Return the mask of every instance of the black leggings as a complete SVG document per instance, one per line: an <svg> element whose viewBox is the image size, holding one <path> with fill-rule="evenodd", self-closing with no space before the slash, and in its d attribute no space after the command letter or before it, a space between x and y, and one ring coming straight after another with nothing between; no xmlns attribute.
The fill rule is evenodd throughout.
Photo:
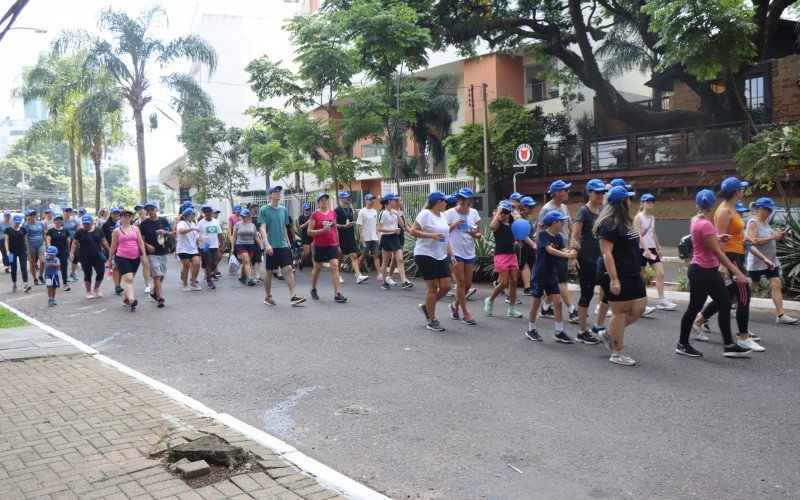
<svg viewBox="0 0 800 500"><path fill-rule="evenodd" d="M701 310L706 299L710 296L719 309L718 323L725 345L733 344L730 321L731 300L722 278L717 268L703 268L695 264L690 264L687 271L690 287L690 299L687 311L683 315L681 322L680 338L679 342L684 345L688 344L692 324L697 314Z"/></svg>
<svg viewBox="0 0 800 500"><path fill-rule="evenodd" d="M69 250L64 248L58 255L60 266L63 287L68 287L68 281L69 255Z"/></svg>
<svg viewBox="0 0 800 500"><path fill-rule="evenodd" d="M102 282L104 275L105 267L105 260L98 258L92 259L81 256L80 261L84 276L84 282L91 283L92 273L92 269L96 274L95 280L96 288Z"/></svg>
<svg viewBox="0 0 800 500"><path fill-rule="evenodd" d="M578 306L588 308L593 297L595 288L598 283L597 278L597 262L579 257L578 262L579 266L578 270L580 291L580 297L578 302Z"/></svg>
<svg viewBox="0 0 800 500"><path fill-rule="evenodd" d="M0 244L0 252L2 255L2 262L4 267L6 267L10 266L8 259L7 253L4 244Z"/></svg>
<svg viewBox="0 0 800 500"><path fill-rule="evenodd" d="M734 282L727 286L731 301L737 300L736 318L738 329L740 334L749 332L749 309L751 294L748 282ZM744 254L728 253L726 251L726 255L737 268L747 275L744 264ZM714 300L705 307L701 314L706 318L711 318L720 308Z"/></svg>
<svg viewBox="0 0 800 500"><path fill-rule="evenodd" d="M17 271L18 263L21 273L23 282L26 283L28 282L28 271L27 267L28 263L27 254L14 254L13 262L10 263L12 281L15 285L17 281Z"/></svg>

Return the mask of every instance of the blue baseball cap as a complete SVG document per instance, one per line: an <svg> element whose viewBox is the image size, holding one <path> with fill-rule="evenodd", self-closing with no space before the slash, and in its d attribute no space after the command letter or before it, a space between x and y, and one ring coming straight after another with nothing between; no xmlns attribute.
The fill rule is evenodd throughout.
<svg viewBox="0 0 800 500"><path fill-rule="evenodd" d="M532 197L526 196L520 200L520 204L523 206L528 206L532 207L536 205L536 204Z"/></svg>
<svg viewBox="0 0 800 500"><path fill-rule="evenodd" d="M116 213L120 213L121 209L121 207L113 207L110 209L110 213L112 214Z"/></svg>
<svg viewBox="0 0 800 500"><path fill-rule="evenodd" d="M513 206L510 202L506 200L503 200L499 202L499 204L500 208L507 211L512 211L514 207Z"/></svg>
<svg viewBox="0 0 800 500"><path fill-rule="evenodd" d="M284 188L280 185L274 185L276 186L271 186L268 191L268 194L272 194L275 191L282 191L283 189Z"/></svg>
<svg viewBox="0 0 800 500"><path fill-rule="evenodd" d="M631 185L627 184L624 180L625 179L617 178L611 181L610 184L611 187L621 186L627 188L625 189L630 189Z"/></svg>
<svg viewBox="0 0 800 500"><path fill-rule="evenodd" d="M187 218L191 216L196 214L195 210L192 208L186 208L182 213L182 217Z"/></svg>
<svg viewBox="0 0 800 500"><path fill-rule="evenodd" d="M49 254L53 255L57 255L58 253L58 248L54 246L49 246L46 251Z"/></svg>
<svg viewBox="0 0 800 500"><path fill-rule="evenodd" d="M221 210L219 208L215 207L213 209L213 213L221 213Z"/></svg>
<svg viewBox="0 0 800 500"><path fill-rule="evenodd" d="M745 213L750 211L749 208L744 205L740 199L736 204L735 206L735 210L740 213Z"/></svg>
<svg viewBox="0 0 800 500"><path fill-rule="evenodd" d="M368 194L364 196L364 201L369 201L375 199L375 196L371 194Z"/></svg>
<svg viewBox="0 0 800 500"><path fill-rule="evenodd" d="M350 198L350 193L346 191L343 191L338 193L338 198Z"/></svg>
<svg viewBox="0 0 800 500"><path fill-rule="evenodd" d="M721 187L721 191L725 192L727 194L732 194L736 191L742 188L749 186L748 182L741 181L736 177L730 177L723 180Z"/></svg>
<svg viewBox="0 0 800 500"><path fill-rule="evenodd" d="M23 219L24 218L20 215L14 215L12 218L12 222L16 224L18 224L22 223Z"/></svg>
<svg viewBox="0 0 800 500"><path fill-rule="evenodd" d="M473 190L467 187L463 187L457 192L457 196L462 198L469 199L474 198L474 194Z"/></svg>
<svg viewBox="0 0 800 500"><path fill-rule="evenodd" d="M191 208L193 208L194 205L192 201L191 200L187 200L181 203L181 210L185 210Z"/></svg>
<svg viewBox="0 0 800 500"><path fill-rule="evenodd" d="M445 201L449 204L453 205L457 204L458 200L458 197L456 193L452 193L454 194L448 195L445 199Z"/></svg>
<svg viewBox="0 0 800 500"><path fill-rule="evenodd" d="M566 183L560 179L553 182L550 186L548 192L551 195L560 190L568 189L573 185L570 183Z"/></svg>
<svg viewBox="0 0 800 500"><path fill-rule="evenodd" d="M81 213L85 213L86 211L85 207L81 206L78 207L78 212Z"/></svg>
<svg viewBox="0 0 800 500"><path fill-rule="evenodd" d="M243 209L241 212L241 216L244 217L250 217L251 215L251 213L249 209Z"/></svg>
<svg viewBox="0 0 800 500"><path fill-rule="evenodd" d="M605 184L599 179L592 179L587 182L585 187L585 191L603 192L607 191Z"/></svg>
<svg viewBox="0 0 800 500"><path fill-rule="evenodd" d="M138 204L134 206L134 210L137 211L138 211L144 208L144 206L140 204Z"/></svg>
<svg viewBox="0 0 800 500"><path fill-rule="evenodd" d="M384 197L385 200L396 200L400 198L395 194L390 192L391 193L387 193Z"/></svg>
<svg viewBox="0 0 800 500"><path fill-rule="evenodd" d="M557 210L551 210L545 214L542 220L542 224L548 226L552 225L554 222L568 220L569 216L565 215Z"/></svg>
<svg viewBox="0 0 800 500"><path fill-rule="evenodd" d="M158 209L158 204L157 202L153 200L150 200L146 202L143 208L147 209L148 207L152 207Z"/></svg>
<svg viewBox="0 0 800 500"><path fill-rule="evenodd" d="M316 197L316 201L318 202L322 200L323 198L328 199L331 197L326 193L321 193Z"/></svg>
<svg viewBox="0 0 800 500"><path fill-rule="evenodd" d="M768 197L763 197L758 199L755 203L755 208L764 208L773 211L779 207L775 205L773 199Z"/></svg>
<svg viewBox="0 0 800 500"><path fill-rule="evenodd" d="M611 188L608 192L607 199L610 204L614 204L619 202L625 199L635 196L635 192L628 191L628 188L624 186L619 185Z"/></svg>
<svg viewBox="0 0 800 500"><path fill-rule="evenodd" d="M653 201L654 202L656 201L655 196L649 193L645 193L640 197L640 201L643 202Z"/></svg>
<svg viewBox="0 0 800 500"><path fill-rule="evenodd" d="M91 215L87 214L81 217L81 223L84 224L91 224L93 221L93 219Z"/></svg>
<svg viewBox="0 0 800 500"><path fill-rule="evenodd" d="M3 215L6 216L11 216L11 212L7 210L3 212Z"/></svg>
<svg viewBox="0 0 800 500"><path fill-rule="evenodd" d="M207 204L202 204L200 208L201 213L202 212L209 211L209 212L213 211L213 209L211 205Z"/></svg>
<svg viewBox="0 0 800 500"><path fill-rule="evenodd" d="M67 206L62 209L62 212L74 212L74 210L71 206Z"/></svg>
<svg viewBox="0 0 800 500"><path fill-rule="evenodd" d="M702 209L706 210L712 207L716 202L716 195L711 190L707 189L703 189L697 193L695 200L698 207Z"/></svg>
<svg viewBox="0 0 800 500"><path fill-rule="evenodd" d="M523 195L517 192L513 192L509 197L510 200L514 201L518 201L522 199Z"/></svg>
<svg viewBox="0 0 800 500"><path fill-rule="evenodd" d="M428 194L427 199L429 203L433 203L437 202L441 200L446 200L447 196L443 191L439 190L437 190L430 192L429 195Z"/></svg>
<svg viewBox="0 0 800 500"><path fill-rule="evenodd" d="M35 210L31 209L29 209L24 212L25 217L26 216L34 215L36 214Z"/></svg>
<svg viewBox="0 0 800 500"><path fill-rule="evenodd" d="M54 215L54 220L63 220L63 215L59 213Z"/></svg>
<svg viewBox="0 0 800 500"><path fill-rule="evenodd" d="M311 208L311 204L307 202L306 202L302 204L302 209L305 210L310 210Z"/></svg>
<svg viewBox="0 0 800 500"><path fill-rule="evenodd" d="M53 214L53 210L49 208L44 211L45 214Z"/></svg>
<svg viewBox="0 0 800 500"><path fill-rule="evenodd" d="M240 213L242 209L242 205L238 204L237 204L233 206L233 209L234 213Z"/></svg>

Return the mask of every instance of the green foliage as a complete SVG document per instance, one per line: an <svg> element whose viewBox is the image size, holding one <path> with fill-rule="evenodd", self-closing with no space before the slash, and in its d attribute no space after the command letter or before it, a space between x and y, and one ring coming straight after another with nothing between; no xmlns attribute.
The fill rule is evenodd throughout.
<svg viewBox="0 0 800 500"><path fill-rule="evenodd" d="M789 201L780 183L790 180L800 172L800 125L787 126L769 129L758 134L734 156L733 161L738 163L738 172L751 183L752 188L763 190L771 190L776 187L781 193L785 206L789 206Z"/></svg>
<svg viewBox="0 0 800 500"><path fill-rule="evenodd" d="M139 202L139 196L137 190L128 184L123 185L116 185L111 187L111 194L109 198L110 204L113 206L123 206L131 208Z"/></svg>
<svg viewBox="0 0 800 500"><path fill-rule="evenodd" d="M778 253L782 271L785 288L796 296L800 295L800 220L790 216L787 221L787 226L790 231L786 238L778 242Z"/></svg>
<svg viewBox="0 0 800 500"><path fill-rule="evenodd" d="M35 144L29 151L21 140L11 146L5 156L0 161L0 187L17 190L16 186L22 179L22 172L25 172L25 182L29 185L31 190L54 195L59 193L66 194L69 186L69 167L65 160L67 156L66 146L63 142Z"/></svg>
<svg viewBox="0 0 800 500"><path fill-rule="evenodd" d="M459 133L445 138L444 143L446 150L450 157L447 163L447 168L448 172L451 176L455 176L458 171L465 170L470 177L477 178L482 178L483 174L483 130L481 125L475 124L465 124Z"/></svg>
<svg viewBox="0 0 800 500"><path fill-rule="evenodd" d="M104 173L105 195L108 200L112 200L112 193L113 187L117 186L130 185L130 169L128 166L120 164L111 164L105 169Z"/></svg>
<svg viewBox="0 0 800 500"><path fill-rule="evenodd" d="M686 292L690 291L690 285L689 280L687 274L687 267L681 267L676 277L676 281L678 285L679 291Z"/></svg>
<svg viewBox="0 0 800 500"><path fill-rule="evenodd" d="M741 63L752 63L756 55L756 48L750 38L755 29L753 22L754 9L740 0L649 0L642 9L651 18L650 31L658 36L660 40L654 46L663 51L660 68L664 69L674 66L681 66L690 74L701 80L713 80L723 71L738 68Z"/></svg>
<svg viewBox="0 0 800 500"><path fill-rule="evenodd" d="M150 184L148 187L148 200L153 200L157 202L160 207L166 207L167 198L166 194L164 190L160 185L156 184Z"/></svg>

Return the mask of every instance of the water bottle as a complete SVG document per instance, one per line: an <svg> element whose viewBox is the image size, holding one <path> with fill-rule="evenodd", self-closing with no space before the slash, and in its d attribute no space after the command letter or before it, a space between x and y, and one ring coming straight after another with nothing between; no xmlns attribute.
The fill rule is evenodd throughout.
<svg viewBox="0 0 800 500"><path fill-rule="evenodd" d="M12 253L8 253L8 260L9 264L13 263L14 261L14 254Z"/></svg>
<svg viewBox="0 0 800 500"><path fill-rule="evenodd" d="M210 248L210 244L209 242L205 242L204 245L203 250L204 248L204 252L208 252Z"/></svg>

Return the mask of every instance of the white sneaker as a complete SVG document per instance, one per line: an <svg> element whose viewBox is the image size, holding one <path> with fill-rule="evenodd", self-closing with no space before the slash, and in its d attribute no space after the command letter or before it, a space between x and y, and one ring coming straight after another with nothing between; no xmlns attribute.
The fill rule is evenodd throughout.
<svg viewBox="0 0 800 500"><path fill-rule="evenodd" d="M765 348L753 340L749 338L745 340L739 340L737 344L744 348L749 349L755 352L764 352Z"/></svg>
<svg viewBox="0 0 800 500"><path fill-rule="evenodd" d="M782 316L778 317L776 317L776 323L781 324L794 324L799 320L788 315L787 314L783 314Z"/></svg>
<svg viewBox="0 0 800 500"><path fill-rule="evenodd" d="M670 301L666 299L659 301L656 306L657 309L661 310L665 310L669 311L674 310L677 308L677 304Z"/></svg>
<svg viewBox="0 0 800 500"><path fill-rule="evenodd" d="M344 283L344 279L340 276L339 279L339 283L341 283L339 284Z"/></svg>
<svg viewBox="0 0 800 500"><path fill-rule="evenodd" d="M191 290L190 286L188 284L184 284L182 288L182 291L187 292Z"/></svg>
<svg viewBox="0 0 800 500"><path fill-rule="evenodd" d="M356 279L357 284L360 284L368 280L370 276L366 275L362 275Z"/></svg>
<svg viewBox="0 0 800 500"><path fill-rule="evenodd" d="M702 327L693 322L692 325L691 336L694 340L703 341L710 341L709 337L705 333Z"/></svg>
<svg viewBox="0 0 800 500"><path fill-rule="evenodd" d="M190 290L194 291L198 291L202 290L202 288L198 283L194 283L189 286Z"/></svg>
<svg viewBox="0 0 800 500"><path fill-rule="evenodd" d="M656 308L651 306L646 306L644 312L643 311L643 316L645 316L649 315L656 310Z"/></svg>
<svg viewBox="0 0 800 500"><path fill-rule="evenodd" d="M393 286L397 284L391 277L387 277L386 281L388 284Z"/></svg>
<svg viewBox="0 0 800 500"><path fill-rule="evenodd" d="M144 290L144 292L145 294L149 294L151 290L150 286L146 286Z"/></svg>
<svg viewBox="0 0 800 500"><path fill-rule="evenodd" d="M595 315L599 315L599 304L597 304L595 308L594 313ZM610 308L607 310L606 317L610 318L612 315Z"/></svg>

